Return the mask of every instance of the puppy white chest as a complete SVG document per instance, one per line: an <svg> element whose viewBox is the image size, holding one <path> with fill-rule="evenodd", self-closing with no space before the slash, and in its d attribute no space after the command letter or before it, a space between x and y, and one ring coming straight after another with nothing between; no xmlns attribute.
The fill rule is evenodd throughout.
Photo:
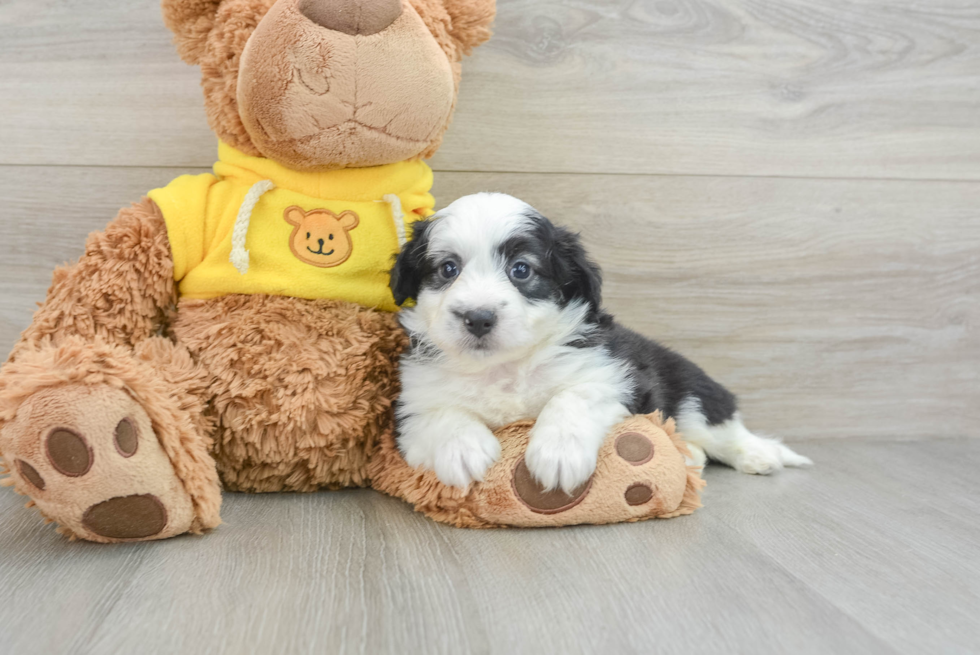
<svg viewBox="0 0 980 655"><path fill-rule="evenodd" d="M555 381L549 376L545 366L523 366L511 364L501 366L466 381L467 390L460 399L464 407L478 416L492 429L523 419L535 419L556 391Z"/></svg>

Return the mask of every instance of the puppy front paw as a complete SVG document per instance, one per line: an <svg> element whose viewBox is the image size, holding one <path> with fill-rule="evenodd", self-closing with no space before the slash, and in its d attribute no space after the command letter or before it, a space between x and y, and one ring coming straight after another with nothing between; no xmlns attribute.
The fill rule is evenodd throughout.
<svg viewBox="0 0 980 655"><path fill-rule="evenodd" d="M589 440L579 438L574 431L564 426L552 423L543 423L539 421L532 429L528 448L525 454L525 462L532 476L547 490L562 489L566 494L571 494L588 480L595 470L599 447L592 448L588 447Z"/></svg>
<svg viewBox="0 0 980 655"><path fill-rule="evenodd" d="M433 470L444 485L465 488L472 482L482 481L487 470L500 458L501 450L500 443L489 429L481 425L472 425L461 428L446 438L440 439L417 439L405 450L405 458L408 464Z"/></svg>

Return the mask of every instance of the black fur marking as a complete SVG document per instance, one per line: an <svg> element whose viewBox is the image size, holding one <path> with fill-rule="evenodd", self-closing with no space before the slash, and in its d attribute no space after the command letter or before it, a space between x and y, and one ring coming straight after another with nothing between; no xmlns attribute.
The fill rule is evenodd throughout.
<svg viewBox="0 0 980 655"><path fill-rule="evenodd" d="M437 273L436 267L427 257L429 232L433 224L433 220L421 220L413 223L411 239L403 248L397 256L393 267L390 273L390 285L396 304L400 306L409 299L416 299L423 284L427 279Z"/></svg>
<svg viewBox="0 0 980 655"><path fill-rule="evenodd" d="M549 276L549 267L547 263L547 246L532 234L522 234L511 238L499 246L498 252L506 272L511 282L525 298L535 301L541 301L552 300L557 302L560 298L559 284ZM532 272L529 278L525 280L514 279L510 274L510 270L518 261L524 261L531 265Z"/></svg>
<svg viewBox="0 0 980 655"><path fill-rule="evenodd" d="M584 301L591 309L590 320L594 319L601 307L601 268L588 258L581 242L579 235L565 228L556 226L535 210L528 210L525 214L531 226L530 230L512 238L500 246L498 251L509 270L515 262L523 260L533 265L533 275L525 281L511 279L515 286L524 296L532 300L553 300L563 307L576 300Z"/></svg>
<svg viewBox="0 0 980 655"><path fill-rule="evenodd" d="M697 398L701 405L701 411L709 425L718 425L732 418L737 410L737 398L724 387L710 377L698 366L681 355L614 322L609 315L603 315L594 338L603 342L607 349L614 358L628 363L634 387L632 397L626 405L631 413L644 414L659 410L667 417L676 417L681 401L691 397Z"/></svg>

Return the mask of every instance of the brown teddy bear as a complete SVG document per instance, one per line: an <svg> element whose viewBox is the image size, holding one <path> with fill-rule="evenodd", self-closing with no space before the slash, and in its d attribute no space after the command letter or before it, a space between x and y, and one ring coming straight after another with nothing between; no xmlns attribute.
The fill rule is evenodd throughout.
<svg viewBox="0 0 980 655"><path fill-rule="evenodd" d="M92 234L78 263L57 270L47 297L0 372L0 446L11 484L65 535L100 542L157 539L209 530L220 523L221 489L256 492L300 491L369 485L408 500L437 520L474 527L609 522L688 513L698 506L699 475L684 464L685 447L657 417L633 417L607 438L594 479L571 495L541 490L522 467L527 424L501 429L504 455L485 481L466 490L442 488L431 472L409 470L394 446L391 405L397 391L396 365L406 340L396 321L387 272L413 221L432 214L431 170L421 161L435 153L451 118L459 86L461 57L488 38L495 0L163 0L164 16L184 60L200 65L208 118L221 143L213 174L182 177L119 213L103 232Z"/></svg>

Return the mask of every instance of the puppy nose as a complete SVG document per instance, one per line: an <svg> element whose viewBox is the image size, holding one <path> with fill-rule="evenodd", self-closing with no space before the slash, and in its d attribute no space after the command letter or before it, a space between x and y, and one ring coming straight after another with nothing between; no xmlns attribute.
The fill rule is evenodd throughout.
<svg viewBox="0 0 980 655"><path fill-rule="evenodd" d="M496 322L496 317L493 311L487 310L474 310L463 313L463 322L469 332L477 337L481 337L490 332Z"/></svg>
<svg viewBox="0 0 980 655"><path fill-rule="evenodd" d="M299 11L313 22L325 28L351 35L370 35L382 31L394 22L402 13L401 0L299 0Z"/></svg>

